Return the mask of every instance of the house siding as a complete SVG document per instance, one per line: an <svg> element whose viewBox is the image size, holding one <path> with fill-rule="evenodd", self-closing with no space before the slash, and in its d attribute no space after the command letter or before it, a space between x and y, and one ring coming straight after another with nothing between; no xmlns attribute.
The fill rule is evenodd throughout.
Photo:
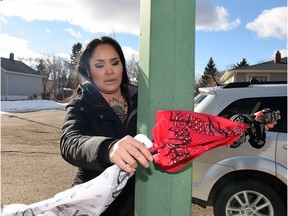
<svg viewBox="0 0 288 216"><path fill-rule="evenodd" d="M287 81L287 74L279 73L261 73L257 72L253 73L254 72L244 73L240 73L238 72L236 77L236 81L249 81L250 79L250 77L255 77L257 80L257 76L264 76L268 79L263 81ZM225 82L229 82L228 83L232 81L233 83L233 80L229 79Z"/></svg>
<svg viewBox="0 0 288 216"><path fill-rule="evenodd" d="M237 73L236 79L234 80L239 81L246 81L246 74L241 73Z"/></svg>
<svg viewBox="0 0 288 216"><path fill-rule="evenodd" d="M283 81L287 81L287 74L279 73L273 73L273 76L270 76L270 81L280 81L278 80Z"/></svg>
<svg viewBox="0 0 288 216"><path fill-rule="evenodd" d="M13 72L8 72L2 69L1 70L1 100L15 100L32 99L41 98L42 96L42 76L32 75Z"/></svg>

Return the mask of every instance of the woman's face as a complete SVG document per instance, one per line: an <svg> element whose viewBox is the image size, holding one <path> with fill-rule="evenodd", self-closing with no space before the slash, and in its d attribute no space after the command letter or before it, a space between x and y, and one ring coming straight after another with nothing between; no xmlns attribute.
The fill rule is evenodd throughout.
<svg viewBox="0 0 288 216"><path fill-rule="evenodd" d="M88 71L92 79L99 90L103 96L107 96L121 93L120 85L122 80L123 66L121 62L118 54L112 45L108 44L101 44L94 50L91 57L89 61L89 65L90 71Z"/></svg>

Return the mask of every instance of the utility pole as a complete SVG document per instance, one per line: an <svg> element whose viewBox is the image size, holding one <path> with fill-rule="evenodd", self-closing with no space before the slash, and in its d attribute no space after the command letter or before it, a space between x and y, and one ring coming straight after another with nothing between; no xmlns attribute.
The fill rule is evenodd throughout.
<svg viewBox="0 0 288 216"><path fill-rule="evenodd" d="M139 67L140 65L139 80L138 117L138 132L145 134L152 139L151 133L155 123L156 110L161 110L173 109L182 110L193 110L194 90L195 20L195 0L140 0L140 52ZM191 216L192 187L192 164L188 166L176 173L167 173L151 162L149 170L142 168L136 170L136 180L135 216Z"/></svg>

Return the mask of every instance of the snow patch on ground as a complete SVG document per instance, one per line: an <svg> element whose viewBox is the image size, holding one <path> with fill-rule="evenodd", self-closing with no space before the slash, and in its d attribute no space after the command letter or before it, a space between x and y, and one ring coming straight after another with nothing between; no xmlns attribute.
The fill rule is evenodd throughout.
<svg viewBox="0 0 288 216"><path fill-rule="evenodd" d="M29 112L43 110L51 109L55 109L66 108L64 107L68 104L66 103L61 103L49 100L22 100L18 101L1 101L1 113L17 112Z"/></svg>

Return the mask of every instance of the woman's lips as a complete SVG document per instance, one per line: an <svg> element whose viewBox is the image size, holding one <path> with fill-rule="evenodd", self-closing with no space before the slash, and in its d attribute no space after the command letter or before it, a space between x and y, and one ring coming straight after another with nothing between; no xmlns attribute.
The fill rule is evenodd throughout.
<svg viewBox="0 0 288 216"><path fill-rule="evenodd" d="M104 81L106 83L104 84L111 85L116 83L116 79L112 79Z"/></svg>

